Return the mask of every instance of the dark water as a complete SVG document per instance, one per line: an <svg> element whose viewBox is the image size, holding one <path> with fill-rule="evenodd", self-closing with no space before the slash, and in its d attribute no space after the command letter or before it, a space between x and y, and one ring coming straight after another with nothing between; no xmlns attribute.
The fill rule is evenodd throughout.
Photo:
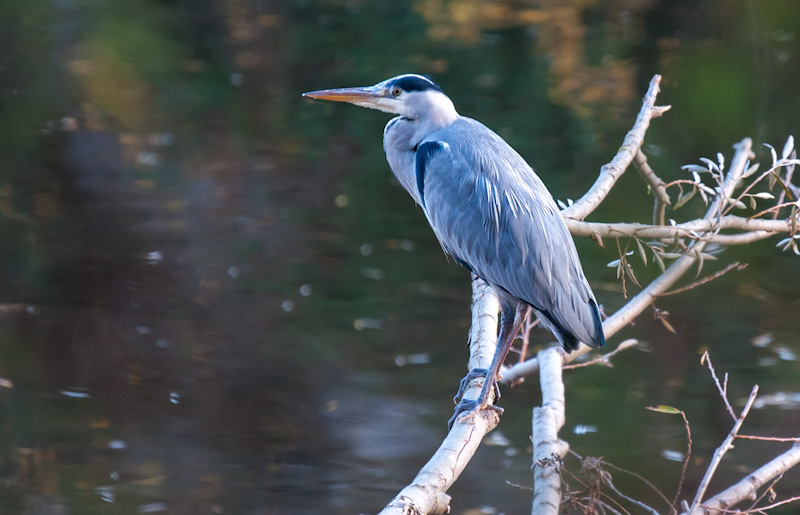
<svg viewBox="0 0 800 515"><path fill-rule="evenodd" d="M443 437L456 384L465 371L469 284L466 272L446 262L423 217L389 173L380 144L385 115L348 106L306 102L299 93L313 89L370 84L409 70L433 75L462 112L493 127L534 165L557 199L576 198L588 187L628 130L652 74L664 74L661 102L674 108L650 129L645 149L655 169L667 179L681 177L679 166L723 151L730 161L732 143L751 135L765 160L764 142L780 148L799 120L800 11L792 0L676 2L351 1L158 1L99 2L8 0L0 6L0 415L0 512L44 514L143 513L375 513L412 478ZM708 348L719 372L730 372L731 399L738 407L756 382L765 401L746 422L745 433L778 436L799 435L800 261L768 241L723 253L709 271L738 260L750 266L693 291L658 301L677 333L669 333L648 311L619 336L645 340L647 351L627 351L613 367L567 372L568 422L562 434L578 454L596 456L645 476L672 498L686 445L682 421L643 408L664 403L686 411L694 444L685 490L692 493L731 423L698 356ZM530 492L507 484L530 484L529 410L539 399L535 380L503 394L503 422L452 490L454 513L528 512ZM609 262L617 257L615 243L577 242L587 275L609 313L625 302ZM641 181L631 172L592 219L647 222L652 206ZM728 456L710 490L718 491L787 446L744 442ZM624 491L666 512L646 486L620 473L614 481ZM800 471L790 471L778 486L780 496L800 495ZM638 272L644 281L657 272L652 265Z"/></svg>

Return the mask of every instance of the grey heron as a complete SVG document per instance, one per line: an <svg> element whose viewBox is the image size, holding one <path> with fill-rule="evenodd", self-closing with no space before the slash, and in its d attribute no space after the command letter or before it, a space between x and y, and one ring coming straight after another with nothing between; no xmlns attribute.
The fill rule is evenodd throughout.
<svg viewBox="0 0 800 515"><path fill-rule="evenodd" d="M567 353L578 348L580 341L592 347L603 347L604 336L597 302L583 272L574 243L549 191L525 160L500 137L478 121L458 114L452 102L437 84L422 75L404 74L368 87L323 90L305 93L305 97L349 103L399 115L388 122L384 131L384 149L389 165L400 183L422 209L445 253L493 287L500 301L500 328L497 347L489 368L472 370L463 380L456 396L457 405L449 427L465 412L474 412L489 407L501 411L492 401L499 397L498 374L512 343L531 308L545 327L552 331ZM464 399L462 395L469 380L486 376L477 400Z"/></svg>

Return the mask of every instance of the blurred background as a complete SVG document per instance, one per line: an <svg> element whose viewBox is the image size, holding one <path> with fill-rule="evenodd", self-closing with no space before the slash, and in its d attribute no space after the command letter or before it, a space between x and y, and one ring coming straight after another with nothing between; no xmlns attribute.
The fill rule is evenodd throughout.
<svg viewBox="0 0 800 515"><path fill-rule="evenodd" d="M444 436L458 382L466 371L470 286L468 274L445 259L422 214L393 179L381 149L385 113L301 99L302 91L373 84L403 72L430 74L450 96L461 114L479 119L500 134L532 164L557 199L577 198L590 186L632 124L651 76L664 75L659 102L674 108L652 124L644 148L654 169L668 180L687 176L679 167L722 152L730 161L733 143L752 136L762 163L768 164L767 142L780 149L799 118L800 12L795 1L519 0L417 0L401 2L358 0L5 0L0 6L0 513L18 514L146 513L295 514L377 512L420 468ZM634 336L645 344L616 358L614 369L598 367L567 372L567 425L561 433L574 450L644 475L672 499L687 444L682 420L643 409L661 403L685 410L694 443L684 497L691 498L714 450L730 429L730 419L699 356L707 348L719 373L729 372L730 400L738 407L757 382L762 396L742 432L797 437L800 424L800 288L800 261L768 241L725 251L703 274L740 260L750 266L685 294L659 299L675 334L647 311L609 344ZM453 514L528 512L530 478L530 408L540 400L537 382L533 380L503 393L504 417L453 489ZM577 241L586 274L607 314L625 303L621 285L606 264L617 258L616 244ZM650 222L653 199L632 170L590 220ZM789 444L740 442L725 460L710 490L713 494L784 450ZM668 508L641 482L615 471L615 485L663 512ZM792 470L775 489L781 497L800 495L800 471ZM667 216L685 220L702 212L691 205ZM655 278L658 267L637 265L642 282ZM550 342L548 333L534 330L534 345ZM571 457L566 468L577 475L581 464Z"/></svg>

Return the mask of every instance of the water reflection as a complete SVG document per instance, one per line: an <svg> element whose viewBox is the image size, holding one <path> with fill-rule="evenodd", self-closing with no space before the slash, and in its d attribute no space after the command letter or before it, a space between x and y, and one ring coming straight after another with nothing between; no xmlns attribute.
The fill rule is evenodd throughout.
<svg viewBox="0 0 800 515"><path fill-rule="evenodd" d="M464 372L469 290L466 273L447 263L421 216L391 178L379 144L384 119L374 113L306 105L297 93L329 85L366 84L408 70L435 74L463 111L497 130L532 161L557 198L577 198L618 144L652 72L664 73L664 100L674 111L653 124L647 143L652 165L666 172L728 147L745 133L774 144L796 129L797 11L790 2L712 2L699 6L654 2L572 2L534 7L514 2L315 2L102 2L93 4L10 1L0 7L0 111L0 291L0 513L65 513L118 512L307 513L376 511L414 475L442 437L457 382ZM662 403L686 409L697 444L693 456L708 456L729 428L706 372L696 365L698 348L711 347L718 369L731 370L731 389L745 394L756 381L764 394L750 432L789 437L799 425L796 397L798 317L797 261L766 246L728 252L751 265L745 271L661 304L678 334L673 335L645 315L628 330L653 351L620 356L613 370L589 369L567 375L573 447L643 473L660 485L673 485L680 465L651 467L660 449L683 449L683 423L666 424L642 407ZM529 509L529 493L506 483L529 484L530 407L538 395L534 380L503 394L504 420L454 489L454 511ZM608 310L622 301L612 273L604 268L615 254L580 240L582 259ZM638 180L626 177L599 219L646 219L651 207ZM737 464L757 465L767 450L737 446ZM701 460L691 468L689 481L697 483Z"/></svg>

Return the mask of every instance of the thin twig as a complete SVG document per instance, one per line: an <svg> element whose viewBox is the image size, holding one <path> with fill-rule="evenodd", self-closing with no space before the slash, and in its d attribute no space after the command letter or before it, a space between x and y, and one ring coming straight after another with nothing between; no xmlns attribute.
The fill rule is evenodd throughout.
<svg viewBox="0 0 800 515"><path fill-rule="evenodd" d="M650 488L668 505L670 504L670 501L663 492L662 492L651 482L644 477L634 472L624 469L606 461L602 460L601 463L605 466L609 467L629 475L641 481Z"/></svg>
<svg viewBox="0 0 800 515"><path fill-rule="evenodd" d="M597 496L602 496L615 505L626 514L630 515L630 512L615 499L598 489L597 486L590 486L583 480L565 467L561 470L574 479L586 490ZM641 479L644 482L650 485L656 492L660 494L656 488L645 479L636 474L620 468L598 459L597 462L602 464L630 474ZM619 512L594 496L589 496L587 508L598 504L604 504L610 509L619 514ZM572 500L574 504L579 504L573 493L566 488L566 495ZM583 462L584 458L570 449L569 453L574 455ZM568 485L562 474L562 481L566 487ZM583 512L591 513L589 510L582 509Z"/></svg>
<svg viewBox="0 0 800 515"><path fill-rule="evenodd" d="M800 501L800 496L796 496L794 497L785 499L781 501L773 503L769 505L745 511L741 511L736 509L714 508L716 513L727 514L729 513L739 515L744 515L752 513L758 513L766 511L788 504L795 502ZM704 505L701 505L702 508L708 508Z"/></svg>
<svg viewBox="0 0 800 515"><path fill-rule="evenodd" d="M589 361L578 363L574 363L563 366L563 370L574 369L600 364L610 367L614 366L610 363L610 359L618 353L622 351L635 346L641 343L636 339L627 339L620 343L616 349Z"/></svg>
<svg viewBox="0 0 800 515"><path fill-rule="evenodd" d="M724 441L716 450L698 489L691 507L689 511L689 515L693 515L699 507L703 497L718 466L725 454L733 447L732 443L738 431L748 414L758 393L758 385L755 385L739 417L737 418L731 431Z"/></svg>
<svg viewBox="0 0 800 515"><path fill-rule="evenodd" d="M628 501L639 506L654 515L659 515L659 513L655 510L642 502L627 496L619 491L613 484L609 476L604 479L609 488L618 495Z"/></svg>
<svg viewBox="0 0 800 515"><path fill-rule="evenodd" d="M634 164L640 175L650 187L654 196L653 225L665 225L665 215L666 207L671 205L671 200L666 190L666 185L662 179L656 174L649 165L647 158L640 148L637 152L634 159Z"/></svg>
<svg viewBox="0 0 800 515"><path fill-rule="evenodd" d="M786 173L784 182L790 187L792 179L795 167L794 163L786 168ZM777 201L778 204L782 204L786 196L786 192L782 190ZM790 157L794 160L797 156L796 149L793 149ZM773 219L777 219L779 213L776 210L773 215ZM795 192L796 198L798 196ZM791 191L794 193L794 190Z"/></svg>
<svg viewBox="0 0 800 515"><path fill-rule="evenodd" d="M757 219L762 216L768 213L773 212L777 218L778 211L783 208L797 205L796 202L781 202L776 205L748 217L748 220Z"/></svg>
<svg viewBox="0 0 800 515"><path fill-rule="evenodd" d="M708 351L705 351L701 358L701 365L706 364L710 372L720 394L724 402L728 412L734 421L736 421L737 417L727 397L727 373L725 380L725 386L721 385L715 371Z"/></svg>
<svg viewBox="0 0 800 515"><path fill-rule="evenodd" d="M748 512L754 509L774 487L779 481L783 478L784 474L779 474L763 491L751 504L749 508L744 512ZM773 498L770 500L774 500L774 496Z"/></svg>
<svg viewBox="0 0 800 515"><path fill-rule="evenodd" d="M685 479L687 468L690 460L692 448L692 440L690 426L687 418L683 410L679 410L684 422L687 435L687 450L685 458L683 462L678 488L671 504L671 513L676 513L677 511L676 507L678 502Z"/></svg>
<svg viewBox="0 0 800 515"><path fill-rule="evenodd" d="M747 263L743 265L737 261L728 265L724 268L701 279L695 281L683 287L668 291L660 294L660 297L672 295L684 292L705 284L722 276L735 268L738 272L747 267Z"/></svg>
<svg viewBox="0 0 800 515"><path fill-rule="evenodd" d="M761 441L782 442L800 442L800 437L770 437L750 435L741 435L737 435L737 439L757 440Z"/></svg>

